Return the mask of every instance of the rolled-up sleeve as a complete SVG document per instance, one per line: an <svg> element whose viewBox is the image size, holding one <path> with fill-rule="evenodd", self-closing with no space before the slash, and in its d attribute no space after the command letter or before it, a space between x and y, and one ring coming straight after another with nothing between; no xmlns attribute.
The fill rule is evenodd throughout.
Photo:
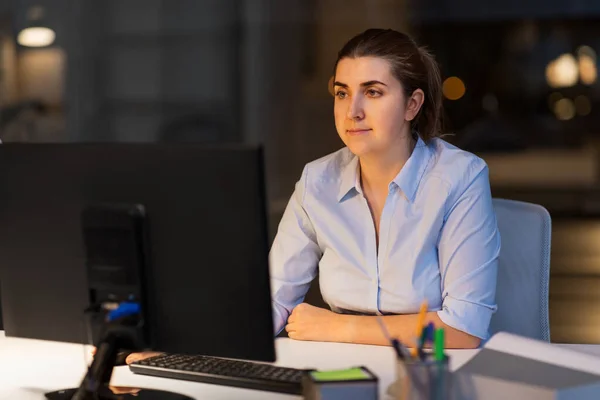
<svg viewBox="0 0 600 400"><path fill-rule="evenodd" d="M438 313L439 318L446 324L454 328L485 340L488 336L488 330L491 318L497 307L495 300L498 260L500 248L500 236L491 197L487 165L480 171L451 205L446 214L445 221L440 234L438 245L438 251L442 290L442 308Z"/></svg>
<svg viewBox="0 0 600 400"><path fill-rule="evenodd" d="M288 318L294 307L303 301L312 281L316 277L318 263L321 257L321 251L317 243L315 231L303 205L306 189L306 183L308 172L305 168L300 179L297 183L293 194L290 199L279 224L278 230L269 254L274 326L275 335L279 333L284 327Z"/></svg>

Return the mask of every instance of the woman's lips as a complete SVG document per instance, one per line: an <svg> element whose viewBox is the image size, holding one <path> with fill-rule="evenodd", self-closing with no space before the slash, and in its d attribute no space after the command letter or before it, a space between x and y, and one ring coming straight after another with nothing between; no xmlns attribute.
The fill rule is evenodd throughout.
<svg viewBox="0 0 600 400"><path fill-rule="evenodd" d="M351 130L346 130L347 134L351 136L355 136L362 135L367 133L372 130L370 129L349 129Z"/></svg>

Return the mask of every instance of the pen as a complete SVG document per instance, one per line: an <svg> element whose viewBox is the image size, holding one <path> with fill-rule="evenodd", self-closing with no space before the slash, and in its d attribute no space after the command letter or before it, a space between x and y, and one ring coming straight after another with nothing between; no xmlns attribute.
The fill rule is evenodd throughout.
<svg viewBox="0 0 600 400"><path fill-rule="evenodd" d="M435 330L434 349L434 359L437 361L442 361L445 359L444 348L444 330L443 328L439 328Z"/></svg>
<svg viewBox="0 0 600 400"><path fill-rule="evenodd" d="M423 329L423 333L421 339L421 346L423 347L428 343L434 344L435 328L435 326L433 322L431 322Z"/></svg>
<svg viewBox="0 0 600 400"><path fill-rule="evenodd" d="M436 363L437 370L436 395L436 400L440 400L444 399L444 394L446 391L446 384L445 375L446 367L443 363L446 359L444 352L444 328L439 328L435 330L434 347L434 359Z"/></svg>
<svg viewBox="0 0 600 400"><path fill-rule="evenodd" d="M398 339L392 338L391 337L385 325L381 316L377 315L376 318L384 335L388 341L389 341L396 352L398 358L403 360L406 356Z"/></svg>
<svg viewBox="0 0 600 400"><path fill-rule="evenodd" d="M419 351L423 351L420 348L420 339L422 335L423 331L423 325L425 321L426 311L427 313L428 304L427 300L424 300L421 305L420 310L417 321L415 336L415 345L411 352L412 357L415 358L419 355Z"/></svg>
<svg viewBox="0 0 600 400"><path fill-rule="evenodd" d="M424 361L425 357L424 347L427 342L428 336L429 338L428 331L429 329L428 326L424 327L423 326L422 332L417 342L417 354L420 360Z"/></svg>
<svg viewBox="0 0 600 400"><path fill-rule="evenodd" d="M427 342L434 343L435 335L435 330L436 330L435 326L433 322L430 322L427 326L427 334L426 338Z"/></svg>
<svg viewBox="0 0 600 400"><path fill-rule="evenodd" d="M421 360L424 360L425 356L424 349L425 345L428 343L434 344L435 326L431 321L427 326L422 329L421 335L419 339L418 348L418 354Z"/></svg>

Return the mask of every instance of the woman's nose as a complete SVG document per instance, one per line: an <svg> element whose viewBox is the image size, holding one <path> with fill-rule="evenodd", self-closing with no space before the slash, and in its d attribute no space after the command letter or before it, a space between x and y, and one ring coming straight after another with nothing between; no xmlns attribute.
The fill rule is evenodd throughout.
<svg viewBox="0 0 600 400"><path fill-rule="evenodd" d="M355 120L359 120L364 118L364 113L362 105L359 99L354 99L350 104L347 111L347 118L350 119Z"/></svg>

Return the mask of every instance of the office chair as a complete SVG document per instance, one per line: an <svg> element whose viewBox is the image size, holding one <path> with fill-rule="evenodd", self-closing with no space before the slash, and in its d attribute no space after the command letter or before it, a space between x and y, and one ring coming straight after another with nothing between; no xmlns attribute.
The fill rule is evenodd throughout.
<svg viewBox="0 0 600 400"><path fill-rule="evenodd" d="M499 259L496 298L498 309L492 318L490 325L490 335L502 331L508 332L540 340L550 341L549 314L548 308L551 236L551 219L547 210L539 205L518 201L494 198L493 202L501 238L501 249Z"/></svg>

